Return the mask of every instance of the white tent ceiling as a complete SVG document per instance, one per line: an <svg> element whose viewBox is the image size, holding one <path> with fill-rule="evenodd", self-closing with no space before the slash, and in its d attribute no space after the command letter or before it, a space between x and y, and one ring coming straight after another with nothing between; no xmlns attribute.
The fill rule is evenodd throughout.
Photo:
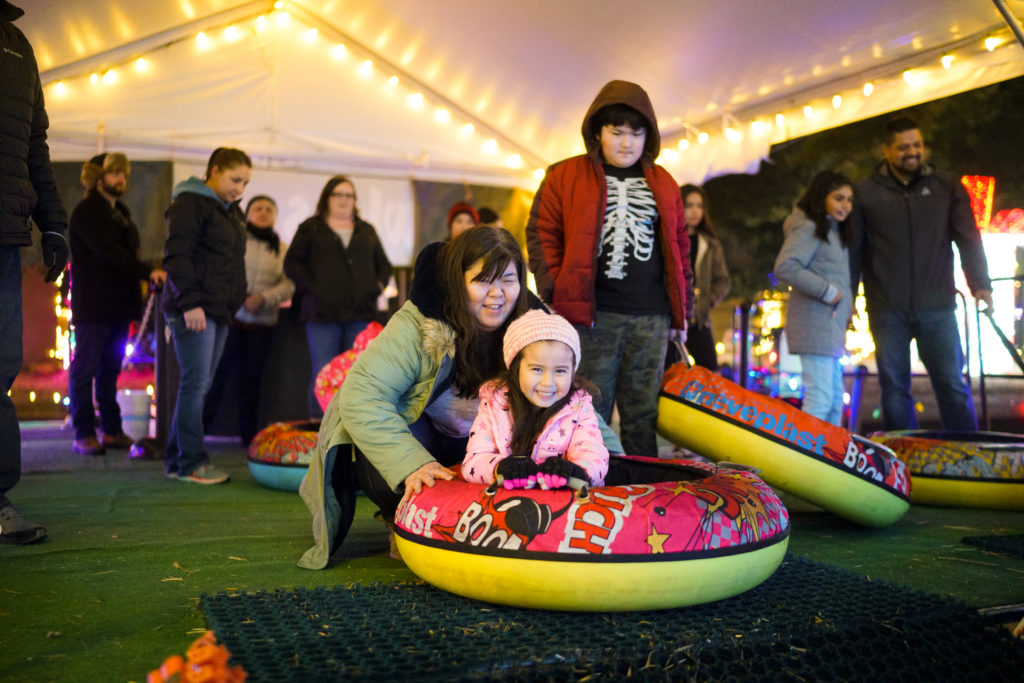
<svg viewBox="0 0 1024 683"><path fill-rule="evenodd" d="M207 0L21 0L27 15L17 22L34 45L46 91L54 158L79 160L98 149L119 148L138 158L168 158L195 164L219 144L246 148L263 167L531 186L535 169L582 150L579 128L582 115L600 86L614 77L638 82L652 95L663 138L663 162L680 181L751 167L775 142L1024 74L1024 55L992 0L642 0L627 4L602 0L288 0L284 2ZM1006 7L1018 18L1024 15L1024 0L1006 0ZM1003 44L989 52L983 46L985 37L999 37ZM944 53L954 59L945 69L939 60ZM866 81L874 86L870 97L862 93Z"/></svg>

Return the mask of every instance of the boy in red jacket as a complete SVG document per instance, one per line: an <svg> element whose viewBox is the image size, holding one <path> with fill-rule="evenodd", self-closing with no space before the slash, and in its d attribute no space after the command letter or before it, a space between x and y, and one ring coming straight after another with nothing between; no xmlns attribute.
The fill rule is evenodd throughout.
<svg viewBox="0 0 1024 683"><path fill-rule="evenodd" d="M683 331L692 306L692 278L684 210L676 181L654 161L660 151L660 138L651 101L640 85L612 80L601 89L585 116L581 130L588 153L551 165L536 195L526 230L530 267L535 275L539 296L578 329L583 359L578 372L602 390L594 405L606 422L610 421L613 403L618 402L622 443L626 454L656 456L657 400L670 328Z"/></svg>

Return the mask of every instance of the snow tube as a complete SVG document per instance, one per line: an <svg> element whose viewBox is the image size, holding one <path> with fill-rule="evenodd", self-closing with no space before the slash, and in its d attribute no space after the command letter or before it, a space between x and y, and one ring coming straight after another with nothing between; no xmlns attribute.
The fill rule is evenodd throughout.
<svg viewBox="0 0 1024 683"><path fill-rule="evenodd" d="M781 563L789 543L789 514L772 489L746 468L725 467L691 461L612 456L606 485L582 490L513 490L467 482L460 478L426 487L398 509L395 519L396 542L404 562L419 577L444 590L477 600L522 607L575 611L616 611L672 608L723 599L749 590L769 577Z"/></svg>
<svg viewBox="0 0 1024 683"><path fill-rule="evenodd" d="M320 423L316 421L292 421L273 423L256 434L248 448L248 463L251 474L259 483L272 488L290 491L297 491L315 451Z"/></svg>
<svg viewBox="0 0 1024 683"><path fill-rule="evenodd" d="M912 502L929 505L1024 510L1024 436L997 432L972 432L904 430L873 433L868 437L891 448L907 466L913 477Z"/></svg>
<svg viewBox="0 0 1024 683"><path fill-rule="evenodd" d="M687 368L682 364L675 364L664 375L659 402L657 427L660 434L675 443L708 458L746 464L758 468L761 476L768 484L800 497L833 513L867 526L880 527L892 524L905 514L910 504L910 476L905 465L887 448L804 413L788 403L747 390L702 367Z"/></svg>
<svg viewBox="0 0 1024 683"><path fill-rule="evenodd" d="M318 372L314 382L314 390L316 399L322 410L326 411L327 407L334 395L343 383L348 372L357 357L376 336L382 331L383 327L378 322L371 322L364 330L357 335L353 347L338 355L328 363Z"/></svg>

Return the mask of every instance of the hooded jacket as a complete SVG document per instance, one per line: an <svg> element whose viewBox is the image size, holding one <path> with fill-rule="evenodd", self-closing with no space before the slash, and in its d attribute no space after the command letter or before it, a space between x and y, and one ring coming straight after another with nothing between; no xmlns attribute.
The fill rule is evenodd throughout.
<svg viewBox="0 0 1024 683"><path fill-rule="evenodd" d="M779 280L794 288L789 297L785 330L790 351L800 354L813 354L838 358L844 353L847 324L852 311L853 298L850 283L848 250L842 243L836 223L830 218L830 228L827 242L819 239L815 234L816 226L800 207L795 207L784 223L785 240L775 262L775 273ZM828 303L835 295L838 290L842 299L834 306Z"/></svg>
<svg viewBox="0 0 1024 683"><path fill-rule="evenodd" d="M0 118L4 122L0 129L0 247L20 247L32 244L28 219L32 218L42 232L66 232L67 216L56 187L46 139L48 122L38 70L32 48L22 32L11 23L25 13L5 0L0 0Z"/></svg>
<svg viewBox="0 0 1024 683"><path fill-rule="evenodd" d="M538 465L550 458L562 457L585 470L591 486L603 486L609 465L609 453L604 443L591 395L582 389L577 389L566 405L548 420L535 442L531 457ZM467 447L467 455L461 467L463 478L474 483L491 484L495 479L494 473L497 463L511 455L511 443L514 426L508 398L508 389L497 382L489 382L480 387L480 408L471 429Z"/></svg>
<svg viewBox="0 0 1024 683"><path fill-rule="evenodd" d="M641 113L647 121L645 148L640 160L645 178L653 193L659 217L658 234L664 262L664 283L670 307L673 328L684 329L692 304L692 277L689 259L689 238L685 224L684 208L677 183L668 172L653 162L660 152L660 135L652 105L645 91L636 84L623 81L611 81L602 88L586 113L581 129L587 153L561 161L549 167L532 205L526 231L530 267L535 275L539 296L573 324L592 325L596 318L595 283L597 272L597 261L607 201L607 186L600 143L591 133L592 119L599 109L612 104L626 104Z"/></svg>
<svg viewBox="0 0 1024 683"><path fill-rule="evenodd" d="M128 208L118 200L113 206L97 189L91 189L71 214L69 233L71 256L71 306L74 323L92 323L107 324L122 323L137 319L141 313L141 281L149 278L152 268L138 258L140 240L138 230L131 218Z"/></svg>
<svg viewBox="0 0 1024 683"><path fill-rule="evenodd" d="M887 162L882 162L871 175L857 186L851 220L853 237L850 248L851 266L851 284L855 291L862 274L868 311L930 311L956 308L956 299L953 269L953 242L957 245L968 286L972 293L991 289L985 254L966 190L958 179L939 173L930 165L923 165L921 173L906 186L891 175Z"/></svg>
<svg viewBox="0 0 1024 683"><path fill-rule="evenodd" d="M168 232L163 265L167 275L163 296L164 312L178 314L197 307L202 308L206 316L222 323L227 323L246 297L246 282L244 258L246 239L245 218L237 202L229 204L220 199L213 190L198 178L193 177L178 184L174 190L172 203L165 214Z"/></svg>

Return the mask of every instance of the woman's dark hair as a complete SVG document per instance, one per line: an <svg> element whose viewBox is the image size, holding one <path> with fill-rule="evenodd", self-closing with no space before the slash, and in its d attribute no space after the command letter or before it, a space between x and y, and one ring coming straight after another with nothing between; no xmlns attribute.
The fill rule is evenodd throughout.
<svg viewBox="0 0 1024 683"><path fill-rule="evenodd" d="M853 184L845 175L831 171L821 171L814 176L807 188L796 204L815 224L815 236L827 243L830 226L826 208L826 200L829 194L843 187L853 188ZM850 241L849 215L845 220L839 223L839 235L843 245L848 245Z"/></svg>
<svg viewBox="0 0 1024 683"><path fill-rule="evenodd" d="M522 392L519 382L522 355L521 351L513 359L502 382L507 391L513 422L510 446L510 455L530 457L536 442L548 421L562 409L579 389L583 389L596 398L600 395L597 387L587 380L575 374L566 395L550 406L544 408L534 405Z"/></svg>
<svg viewBox="0 0 1024 683"><path fill-rule="evenodd" d="M355 189L355 185L350 178L344 175L336 175L329 179L325 185L318 200L316 208L316 214L322 219L326 220L328 214L329 200L331 195L339 184L344 183L348 183L353 189L353 194L357 194ZM353 213L353 219L359 219L358 206L355 206Z"/></svg>
<svg viewBox="0 0 1024 683"><path fill-rule="evenodd" d="M717 234L714 228L708 212L708 202L707 195L703 188L692 184L685 184L680 187L681 197L685 208L685 204L688 196L695 193L699 195L702 200L703 210L702 219L695 228L696 233L703 234L717 239Z"/></svg>
<svg viewBox="0 0 1024 683"><path fill-rule="evenodd" d="M213 168L216 167L223 171L237 166L242 165L252 168L252 162L250 157L243 151L235 148L219 147L213 151L208 161L205 178L209 179Z"/></svg>
<svg viewBox="0 0 1024 683"><path fill-rule="evenodd" d="M528 306L525 265L521 248L507 230L482 226L470 229L443 245L441 257L441 276L447 291L447 299L444 304L444 317L455 330L454 383L458 396L475 397L481 384L500 375L503 369L502 344L505 331L510 322L527 311ZM470 311L465 275L480 260L483 267L474 280L489 282L501 277L511 262L516 266L520 287L519 297L504 324L497 331L485 332L480 329L477 319Z"/></svg>

